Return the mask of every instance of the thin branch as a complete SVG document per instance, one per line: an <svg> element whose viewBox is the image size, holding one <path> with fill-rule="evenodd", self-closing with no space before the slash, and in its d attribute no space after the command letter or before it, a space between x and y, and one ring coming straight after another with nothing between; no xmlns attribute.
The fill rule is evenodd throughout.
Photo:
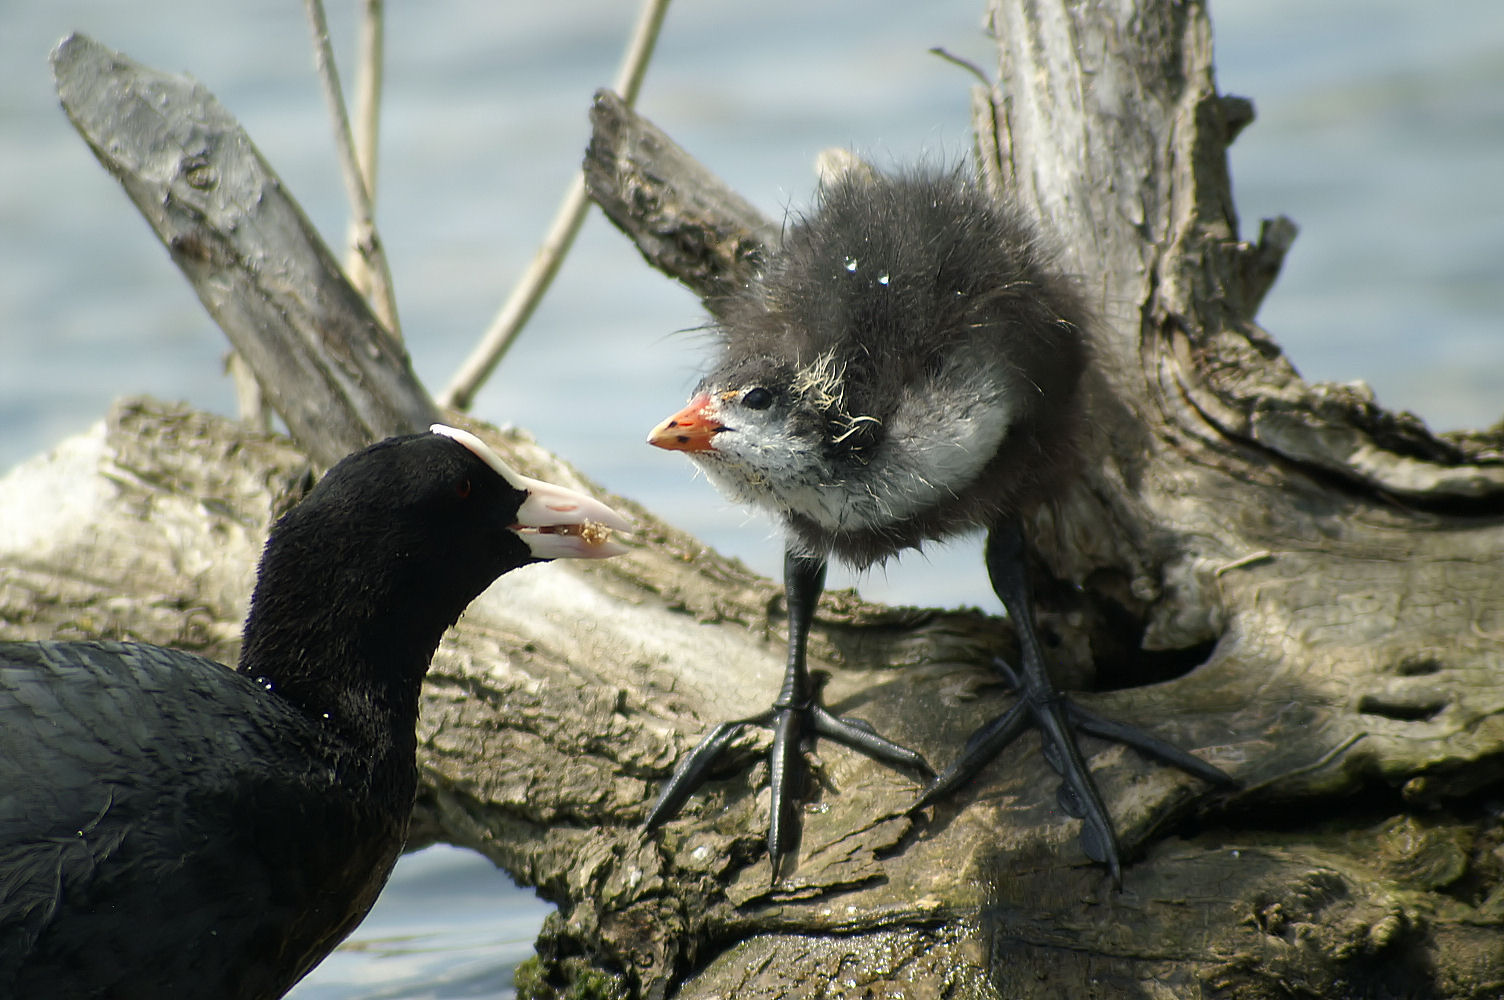
<svg viewBox="0 0 1504 1000"><path fill-rule="evenodd" d="M384 74L384 0L364 0L356 78L353 135L357 164L370 199L374 205L377 195L377 177L380 113ZM371 295L372 278L371 271L361 250L361 231L352 218L347 235L346 271L352 283L367 297Z"/></svg>
<svg viewBox="0 0 1504 1000"><path fill-rule="evenodd" d="M467 411L479 389L508 350L536 308L554 278L583 221L589 199L582 173L576 173L559 207L551 227L525 274L440 398L441 405ZM635 103L670 0L645 0L614 87L628 105Z"/></svg>
<svg viewBox="0 0 1504 1000"><path fill-rule="evenodd" d="M377 190L377 157L379 137L379 118L384 76L384 0L364 0L364 14L361 27L359 61L357 70L354 139L358 165L368 193L374 204Z"/></svg>
<svg viewBox="0 0 1504 1000"><path fill-rule="evenodd" d="M635 103L665 17L669 0L645 0L615 83L615 89L629 106Z"/></svg>
<svg viewBox="0 0 1504 1000"><path fill-rule="evenodd" d="M396 336L401 337L390 273L375 227L371 193L362 177L343 94L336 69L322 0L304 0L314 40L316 65L335 126L335 144L351 206L356 238L353 242L371 269L373 309L380 320Z"/></svg>
<svg viewBox="0 0 1504 1000"><path fill-rule="evenodd" d="M932 54L967 71L976 78L980 85L990 89L994 84L976 63L952 53L940 46L935 46L927 50Z"/></svg>
<svg viewBox="0 0 1504 1000"><path fill-rule="evenodd" d="M226 370L231 377L236 393L238 418L245 426L262 433L270 433L272 429L271 415L273 411L262 387L250 365L238 351L231 349L225 359Z"/></svg>

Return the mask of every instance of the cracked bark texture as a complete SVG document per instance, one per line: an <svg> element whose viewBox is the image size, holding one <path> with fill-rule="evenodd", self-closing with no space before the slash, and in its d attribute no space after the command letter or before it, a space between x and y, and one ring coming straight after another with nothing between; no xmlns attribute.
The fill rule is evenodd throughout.
<svg viewBox="0 0 1504 1000"><path fill-rule="evenodd" d="M1239 238L1224 149L1251 117L1249 102L1216 93L1204 4L1123 2L994 4L999 82L976 93L979 170L1035 210L1090 290L1101 322L1100 377L1093 396L1096 459L1077 485L1033 525L1045 621L1057 667L1082 688L1081 702L1196 750L1244 782L1225 798L1115 746L1090 759L1132 859L1119 892L1082 856L1035 743L1025 740L964 795L916 824L902 812L917 790L896 773L828 747L794 877L773 887L762 849L766 773L730 776L652 837L638 827L660 781L708 724L763 707L779 682L782 590L640 511L639 548L602 566L549 565L510 575L481 598L441 648L426 688L420 734L424 781L413 837L475 847L560 906L540 936L536 993L585 984L654 997L1499 997L1504 987L1504 457L1500 430L1433 437L1415 417L1383 411L1360 387L1305 384L1253 319L1294 231L1286 220L1266 222L1257 243ZM377 339L384 375L308 380L297 412L353 411L298 445L157 403L125 403L96 431L18 469L0 484L0 617L6 636L112 636L171 643L232 660L259 542L273 513L296 497L327 457L399 428L426 401L397 345ZM303 226L257 222L264 187L238 189L250 145L206 93L79 39L56 71L71 118L104 123L88 138L145 211L205 182L251 214L231 227L269 246L174 257L193 281L223 289L309 252ZM1007 624L978 615L875 607L836 592L824 598L810 647L814 664L830 671L830 703L943 763L1009 696L988 683L987 657L1011 641ZM585 170L595 197L654 264L707 296L756 267L772 229L652 125L601 94ZM568 481L574 475L521 436L484 433L527 471ZM144 86L161 116L192 124L189 134L130 125ZM317 275L295 298L347 307L339 276ZM280 307L226 333L275 338ZM277 382L276 351L243 351L263 383ZM221 310L227 328L252 311Z"/></svg>

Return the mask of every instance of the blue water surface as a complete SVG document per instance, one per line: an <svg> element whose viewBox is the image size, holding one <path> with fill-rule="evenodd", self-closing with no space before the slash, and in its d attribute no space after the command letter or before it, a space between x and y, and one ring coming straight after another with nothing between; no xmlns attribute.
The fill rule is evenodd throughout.
<svg viewBox="0 0 1504 1000"><path fill-rule="evenodd" d="M346 942L288 995L295 1000L450 1000L513 996L513 971L518 962L532 954L534 937L549 908L529 891L518 887L478 854L440 845L404 857L366 920Z"/></svg>

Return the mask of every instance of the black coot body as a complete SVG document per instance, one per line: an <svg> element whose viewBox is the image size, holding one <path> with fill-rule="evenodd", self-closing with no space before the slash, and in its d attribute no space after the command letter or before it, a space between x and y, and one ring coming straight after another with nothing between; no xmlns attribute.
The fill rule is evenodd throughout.
<svg viewBox="0 0 1504 1000"><path fill-rule="evenodd" d="M210 1000L279 998L360 922L380 891L405 841L416 786L415 727L421 681L445 628L500 574L541 558L611 556L622 548L579 526L628 527L618 514L582 495L520 476L467 432L436 426L433 433L390 439L341 461L272 531L260 567L238 671L193 654L138 643L0 642L0 997Z"/></svg>
<svg viewBox="0 0 1504 1000"><path fill-rule="evenodd" d="M1073 283L1053 268L1026 219L957 173L915 172L886 175L856 168L826 184L814 212L794 222L758 277L715 304L722 352L686 407L652 430L650 444L687 453L726 494L771 511L785 523L790 642L785 685L768 712L719 727L683 762L653 810L651 824L673 815L745 723L774 728L770 846L775 872L795 841L800 748L819 736L835 739L882 761L933 776L921 756L824 710L804 666L804 642L830 556L863 568L934 539L987 528L986 562L995 588L1021 633L1022 670L997 663L1020 696L1019 706L983 729L920 801L926 803L971 778L1028 724L1041 730L1047 757L1065 777L1059 798L1069 812L1086 820L1081 841L1090 855L1119 873L1116 837L1075 742L1076 729L1117 739L1211 780L1228 781L1220 771L1161 741L1089 714L1057 694L1043 666L1024 567L1021 517L1058 492L1080 466L1084 376L1091 361L1087 312Z"/></svg>

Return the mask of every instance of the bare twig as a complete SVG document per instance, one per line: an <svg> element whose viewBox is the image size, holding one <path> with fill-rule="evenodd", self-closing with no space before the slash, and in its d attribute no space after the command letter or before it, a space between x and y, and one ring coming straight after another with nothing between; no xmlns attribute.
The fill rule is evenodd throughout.
<svg viewBox="0 0 1504 1000"><path fill-rule="evenodd" d="M265 393L253 370L241 354L232 349L227 355L225 362L226 370L231 377L236 393L238 418L246 426L262 433L270 433L272 429L272 409L266 398Z"/></svg>
<svg viewBox="0 0 1504 1000"><path fill-rule="evenodd" d="M373 308L378 318L396 337L400 335L390 272L375 228L371 193L362 176L345 102L335 66L322 0L304 0L313 35L316 65L335 126L336 148L352 209L352 225L356 232L354 244L371 270Z"/></svg>
<svg viewBox="0 0 1504 1000"><path fill-rule="evenodd" d="M974 62L954 54L940 46L933 46L928 51L932 54L967 71L976 78L979 84L984 87L991 88L993 84L984 71Z"/></svg>
<svg viewBox="0 0 1504 1000"><path fill-rule="evenodd" d="M376 201L380 110L384 71L384 0L364 0L356 78L354 118L352 124L357 165L371 202ZM361 250L361 230L352 218L347 235L346 272L351 282L363 295L370 296L372 283L371 271Z"/></svg>
<svg viewBox="0 0 1504 1000"><path fill-rule="evenodd" d="M467 411L477 391L508 350L549 287L581 226L589 200L582 173L575 173L546 236L525 274L440 398L441 405ZM615 89L629 106L635 102L670 0L645 0L615 83Z"/></svg>

